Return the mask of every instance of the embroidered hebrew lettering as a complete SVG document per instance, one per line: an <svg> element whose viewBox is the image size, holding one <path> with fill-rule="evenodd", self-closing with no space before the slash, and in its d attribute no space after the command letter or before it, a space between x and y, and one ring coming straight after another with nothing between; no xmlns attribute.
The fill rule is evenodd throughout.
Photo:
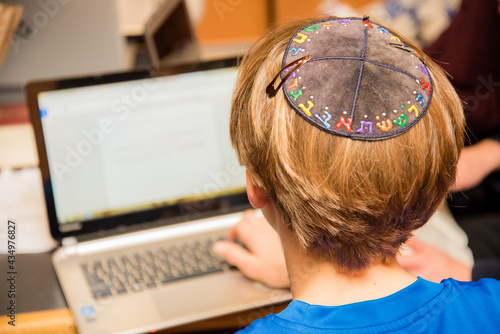
<svg viewBox="0 0 500 334"><path fill-rule="evenodd" d="M290 91L289 93L293 98L294 101L296 101L298 97L302 95L302 91L299 89L295 95L293 91ZM308 116L310 116L309 114Z"/></svg>
<svg viewBox="0 0 500 334"><path fill-rule="evenodd" d="M419 117L417 116L419 115L417 107L414 105L412 105L408 110L408 112L412 113L410 112L414 111L415 113L415 117Z"/></svg>
<svg viewBox="0 0 500 334"><path fill-rule="evenodd" d="M328 128L332 127L331 126L328 122L332 117L325 109L324 111L324 115L321 116L316 113L315 116L318 119Z"/></svg>
<svg viewBox="0 0 500 334"><path fill-rule="evenodd" d="M425 99L422 94L419 94L416 99L421 105L423 107L424 107Z"/></svg>
<svg viewBox="0 0 500 334"><path fill-rule="evenodd" d="M292 56L296 56L299 51L305 51L305 49L299 47L292 55Z"/></svg>
<svg viewBox="0 0 500 334"><path fill-rule="evenodd" d="M368 28L373 28L372 24L373 23L368 20L364 20L362 21L364 25L370 27Z"/></svg>
<svg viewBox="0 0 500 334"><path fill-rule="evenodd" d="M316 31L314 30L319 30L320 28L321 27L314 25L312 25L307 27L303 30L305 31L310 32Z"/></svg>
<svg viewBox="0 0 500 334"><path fill-rule="evenodd" d="M352 119L350 118L348 118L347 123L344 117L340 117L339 121L335 126L336 129L339 129L342 125L343 127L344 125L348 132L352 132L351 127L352 123Z"/></svg>
<svg viewBox="0 0 500 334"><path fill-rule="evenodd" d="M384 28L379 26L378 28L380 32L385 34L389 34L389 31L388 30Z"/></svg>
<svg viewBox="0 0 500 334"><path fill-rule="evenodd" d="M378 122L377 121L376 126L380 128L381 130L385 132L389 131L393 127L393 123L389 120L385 120L387 121Z"/></svg>
<svg viewBox="0 0 500 334"><path fill-rule="evenodd" d="M296 37L292 40L297 43L302 44L307 38L309 36L301 33L297 33Z"/></svg>
<svg viewBox="0 0 500 334"><path fill-rule="evenodd" d="M289 51L288 53L292 53L292 56L296 56L298 52L303 51L305 51L305 49L299 47L298 49L294 47L292 47Z"/></svg>
<svg viewBox="0 0 500 334"><path fill-rule="evenodd" d="M295 78L293 84L290 85L286 88L289 90L290 90L298 86L298 80L299 79Z"/></svg>
<svg viewBox="0 0 500 334"><path fill-rule="evenodd" d="M401 116L399 116L398 120L393 120L393 124L394 123L402 127L404 127L405 126L407 122L407 118L405 114L403 113L402 112Z"/></svg>
<svg viewBox="0 0 500 334"><path fill-rule="evenodd" d="M311 112L310 111L314 106L314 104L309 100L307 101L308 107L306 108L303 103L301 103L297 106L302 109L302 110L307 116L311 116Z"/></svg>
<svg viewBox="0 0 500 334"><path fill-rule="evenodd" d="M427 70L423 65L419 65L419 69L429 78L430 78L429 74Z"/></svg>
<svg viewBox="0 0 500 334"><path fill-rule="evenodd" d="M427 89L427 96L430 96L430 84L424 81L426 80L422 78L420 80L421 84L422 82L421 89Z"/></svg>
<svg viewBox="0 0 500 334"><path fill-rule="evenodd" d="M364 130L369 130L369 133L372 134L373 132L373 122L369 121L360 121L361 127L355 131L359 133L364 133Z"/></svg>

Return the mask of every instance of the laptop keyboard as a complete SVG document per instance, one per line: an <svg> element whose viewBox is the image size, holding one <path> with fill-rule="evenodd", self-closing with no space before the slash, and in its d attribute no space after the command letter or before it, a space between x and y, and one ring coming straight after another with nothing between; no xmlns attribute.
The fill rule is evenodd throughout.
<svg viewBox="0 0 500 334"><path fill-rule="evenodd" d="M114 295L120 295L152 288L177 281L223 271L229 267L228 263L223 260L212 251L212 246L215 241L213 238L201 241L197 241L180 245L141 251L133 254L122 255L84 263L81 266L91 290L95 299L105 298Z"/></svg>

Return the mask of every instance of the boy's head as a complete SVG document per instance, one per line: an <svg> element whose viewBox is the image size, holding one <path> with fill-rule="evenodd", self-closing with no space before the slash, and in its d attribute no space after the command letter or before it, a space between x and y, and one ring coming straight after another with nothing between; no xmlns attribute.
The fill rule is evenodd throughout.
<svg viewBox="0 0 500 334"><path fill-rule="evenodd" d="M424 54L403 38L364 18L338 19L332 18L327 20L303 21L274 29L261 38L247 54L241 65L231 110L230 135L240 163L246 167L255 185L265 190L303 248L319 259L332 260L339 270L349 273L359 272L369 265L393 259L401 245L430 218L454 181L463 133L463 115L461 103L443 71ZM276 82L268 87L279 72ZM282 87L275 89L283 79Z"/></svg>

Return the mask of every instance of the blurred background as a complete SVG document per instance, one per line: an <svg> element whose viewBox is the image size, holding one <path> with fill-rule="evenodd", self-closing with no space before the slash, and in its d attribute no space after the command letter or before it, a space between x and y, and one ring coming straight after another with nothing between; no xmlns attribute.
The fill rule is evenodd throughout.
<svg viewBox="0 0 500 334"><path fill-rule="evenodd" d="M24 99L23 87L28 81L93 75L140 69L150 69L170 63L241 56L252 43L272 26L303 18L326 15L357 16L369 15L372 20L386 25L401 33L421 47L431 44L449 25L460 6L462 0L301 0L69 0L0 0L0 22L4 22L0 30L0 218L15 217L31 228L40 228L39 239L24 243L21 252L43 251L55 246L48 235L46 217L38 171L38 162L33 135ZM7 17L11 18L10 25L6 25Z"/></svg>

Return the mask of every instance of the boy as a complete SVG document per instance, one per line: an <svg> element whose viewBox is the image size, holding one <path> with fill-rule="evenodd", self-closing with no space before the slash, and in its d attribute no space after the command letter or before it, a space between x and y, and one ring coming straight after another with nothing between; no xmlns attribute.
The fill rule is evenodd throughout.
<svg viewBox="0 0 500 334"><path fill-rule="evenodd" d="M463 139L463 114L460 102L442 70L419 50L401 37L363 17L299 22L273 30L259 40L243 60L233 100L230 124L231 139L241 164L247 168L247 193L252 206L261 210L269 223L279 235L284 253L290 286L294 299L284 311L253 322L243 333L319 333L336 332L446 333L497 332L500 325L500 282L491 279L467 284L449 279L437 284L412 276L398 265L396 256L402 244L432 215L455 180L456 167ZM267 284L284 287L288 281L279 277L267 277ZM216 244L216 251L231 262L227 244ZM243 272L255 278L249 265Z"/></svg>

